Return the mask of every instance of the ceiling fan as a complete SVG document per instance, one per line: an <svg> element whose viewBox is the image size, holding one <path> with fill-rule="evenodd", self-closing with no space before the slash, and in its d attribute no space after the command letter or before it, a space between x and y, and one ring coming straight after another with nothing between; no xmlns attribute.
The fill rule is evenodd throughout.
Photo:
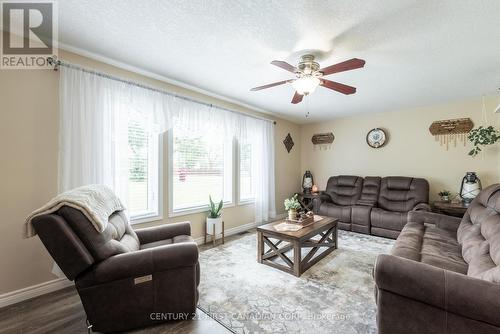
<svg viewBox="0 0 500 334"><path fill-rule="evenodd" d="M284 61L275 60L270 63L295 74L297 78L277 82L257 87L251 89L251 91L256 91L269 88L287 83L291 83L295 91L291 103L296 104L301 102L304 96L313 92L318 85L334 90L347 95L352 94L356 92L356 88L351 86L346 85L325 79L323 77L331 74L364 67L365 60L355 58L323 68L321 68L318 62L314 61L314 55L306 54L301 57L301 60L296 67Z"/></svg>

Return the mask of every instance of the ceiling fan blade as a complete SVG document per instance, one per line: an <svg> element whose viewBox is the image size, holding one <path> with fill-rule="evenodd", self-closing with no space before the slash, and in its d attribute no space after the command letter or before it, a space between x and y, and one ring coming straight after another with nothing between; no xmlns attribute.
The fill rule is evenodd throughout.
<svg viewBox="0 0 500 334"><path fill-rule="evenodd" d="M346 85L339 83L324 79L321 79L321 81L320 85L327 88L334 90L347 95L353 94L356 92L356 88L351 86Z"/></svg>
<svg viewBox="0 0 500 334"><path fill-rule="evenodd" d="M281 61L275 60L270 63L272 64L288 71L294 73L297 71L297 68L290 64L284 61Z"/></svg>
<svg viewBox="0 0 500 334"><path fill-rule="evenodd" d="M329 66L319 70L321 73L322 71L324 76L336 73L350 70L364 67L365 63L365 61L361 59L355 58L349 60Z"/></svg>
<svg viewBox="0 0 500 334"><path fill-rule="evenodd" d="M252 88L250 91L256 91L269 88L280 85L290 82L290 80L286 80L278 82L277 82L265 85Z"/></svg>
<svg viewBox="0 0 500 334"><path fill-rule="evenodd" d="M301 95L296 92L295 93L292 99L291 103L293 104L297 104L301 102L303 98L303 95Z"/></svg>

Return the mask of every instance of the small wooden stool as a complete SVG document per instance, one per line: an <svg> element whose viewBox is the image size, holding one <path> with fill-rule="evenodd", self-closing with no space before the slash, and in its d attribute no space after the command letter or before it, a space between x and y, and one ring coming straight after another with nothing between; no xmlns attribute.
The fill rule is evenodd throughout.
<svg viewBox="0 0 500 334"><path fill-rule="evenodd" d="M217 226L213 225L213 230L212 234L209 234L205 231L207 231L207 223L205 220L205 225L204 232L205 230L204 237L204 244L208 243L207 242L207 236L210 235L212 236L213 247L214 246L216 245L216 232L215 234L216 227ZM224 221L222 221L222 230L221 234L222 238L222 244L224 244L224 236L225 234Z"/></svg>

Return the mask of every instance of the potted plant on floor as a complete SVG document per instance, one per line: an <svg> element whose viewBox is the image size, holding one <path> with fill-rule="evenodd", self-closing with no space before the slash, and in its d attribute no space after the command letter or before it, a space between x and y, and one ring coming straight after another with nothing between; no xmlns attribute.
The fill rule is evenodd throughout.
<svg viewBox="0 0 500 334"><path fill-rule="evenodd" d="M288 212L288 220L292 220L296 219L297 214L297 210L301 208L301 206L298 200L298 196L296 193L293 197L285 199L284 204L285 208Z"/></svg>
<svg viewBox="0 0 500 334"><path fill-rule="evenodd" d="M451 194L451 192L447 190L444 190L438 193L438 195L442 198L440 199L444 202L449 202L450 200L450 198L449 198Z"/></svg>
<svg viewBox="0 0 500 334"><path fill-rule="evenodd" d="M219 203L215 204L209 195L209 200L210 204L208 213L208 217L206 219L207 222L206 227L206 233L210 235L214 233L214 225L215 227L215 234L220 234L222 231L222 216L223 200L221 199ZM215 238L215 235L213 237Z"/></svg>

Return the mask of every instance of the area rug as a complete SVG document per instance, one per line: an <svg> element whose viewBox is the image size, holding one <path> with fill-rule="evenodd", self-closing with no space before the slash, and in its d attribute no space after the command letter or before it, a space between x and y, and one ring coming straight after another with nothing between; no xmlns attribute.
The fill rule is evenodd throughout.
<svg viewBox="0 0 500 334"><path fill-rule="evenodd" d="M199 308L235 333L376 333L376 306L374 300L374 285L372 277L373 264L378 254L388 253L394 243L393 240L339 230L339 248L314 265L299 278L257 262L256 233L248 233L240 238L200 253L201 276Z"/></svg>

